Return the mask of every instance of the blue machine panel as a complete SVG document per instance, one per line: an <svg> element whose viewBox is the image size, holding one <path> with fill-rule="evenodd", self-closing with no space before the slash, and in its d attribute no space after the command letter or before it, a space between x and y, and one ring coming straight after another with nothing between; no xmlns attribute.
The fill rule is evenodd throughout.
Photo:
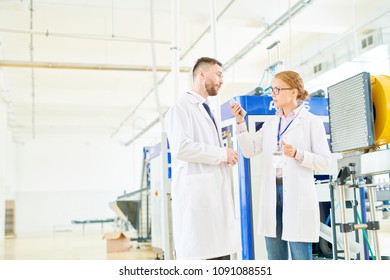
<svg viewBox="0 0 390 280"><path fill-rule="evenodd" d="M242 108L246 110L248 115L275 115L276 109L273 102L272 97L268 96L238 96L234 98L237 102L241 104ZM305 102L306 106L309 110L312 113L319 116L328 116L328 98L313 97L306 101ZM229 101L222 104L221 109L221 117L222 121L229 119L233 117L231 113Z"/></svg>

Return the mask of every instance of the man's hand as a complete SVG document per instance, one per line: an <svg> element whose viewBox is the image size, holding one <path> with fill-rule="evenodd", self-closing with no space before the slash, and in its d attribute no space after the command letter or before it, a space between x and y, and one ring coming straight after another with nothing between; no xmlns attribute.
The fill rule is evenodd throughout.
<svg viewBox="0 0 390 280"><path fill-rule="evenodd" d="M231 166L235 166L233 165L237 164L238 160L238 153L234 150L230 148L225 149L227 150L227 163L231 165Z"/></svg>

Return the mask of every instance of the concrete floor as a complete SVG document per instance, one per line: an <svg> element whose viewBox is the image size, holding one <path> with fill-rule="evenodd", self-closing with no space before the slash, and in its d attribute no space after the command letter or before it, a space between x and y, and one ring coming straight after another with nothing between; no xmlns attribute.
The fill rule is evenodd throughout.
<svg viewBox="0 0 390 280"><path fill-rule="evenodd" d="M79 230L74 231L56 232L40 234L19 235L15 238L7 238L0 241L0 260L152 260L156 259L157 254L152 250L150 244L141 244L138 246L136 242L131 243L129 250L125 252L111 253L107 253L106 248L106 240L102 239L103 235L100 230L86 230L84 234ZM379 232L379 243L382 256L390 256L390 219L386 219L380 221L381 229Z"/></svg>
<svg viewBox="0 0 390 280"><path fill-rule="evenodd" d="M40 234L22 235L15 238L7 238L0 242L0 259L11 260L152 260L156 258L156 254L152 250L150 246L145 244L140 244L139 249L136 243L133 243L127 252L106 253L106 240L103 240L101 232L89 232L83 235L78 232L55 232L47 234Z"/></svg>

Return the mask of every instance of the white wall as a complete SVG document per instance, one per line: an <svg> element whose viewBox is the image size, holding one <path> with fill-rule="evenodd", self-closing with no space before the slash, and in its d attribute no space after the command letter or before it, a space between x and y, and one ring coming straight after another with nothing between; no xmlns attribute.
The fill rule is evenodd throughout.
<svg viewBox="0 0 390 280"><path fill-rule="evenodd" d="M4 233L5 215L5 188L4 184L5 178L5 158L4 156L0 156L0 239L1 241L4 237ZM6 129L5 122L6 124L5 113L5 107L3 102L0 102L0 155L4 155L5 151L5 133Z"/></svg>
<svg viewBox="0 0 390 280"><path fill-rule="evenodd" d="M12 140L12 133L7 124L7 108L5 103L0 101L0 240L4 238L5 211L5 200L13 199L12 190L15 186L15 168L14 163L15 149L14 151L15 146Z"/></svg>
<svg viewBox="0 0 390 280"><path fill-rule="evenodd" d="M114 200L125 191L130 192L138 189L140 180L142 159L142 149L138 149L139 153L134 155L132 149L116 143L110 140L100 140L92 142L85 142L79 139L73 139L66 137L57 136L54 138L36 139L22 145L17 145L16 154L16 188L15 192L16 208L16 234L53 231L53 226L71 225L71 220L83 220L112 218L116 216L109 206L110 202Z"/></svg>

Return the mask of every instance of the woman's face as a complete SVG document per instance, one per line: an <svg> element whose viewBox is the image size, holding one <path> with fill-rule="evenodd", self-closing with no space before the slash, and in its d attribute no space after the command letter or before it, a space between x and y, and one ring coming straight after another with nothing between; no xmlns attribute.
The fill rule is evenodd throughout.
<svg viewBox="0 0 390 280"><path fill-rule="evenodd" d="M292 88L286 83L280 79L276 78L272 81L272 86L273 90L271 95L273 99L274 103L274 106L278 108L282 108L289 105L293 105L296 104L297 94L297 90Z"/></svg>

